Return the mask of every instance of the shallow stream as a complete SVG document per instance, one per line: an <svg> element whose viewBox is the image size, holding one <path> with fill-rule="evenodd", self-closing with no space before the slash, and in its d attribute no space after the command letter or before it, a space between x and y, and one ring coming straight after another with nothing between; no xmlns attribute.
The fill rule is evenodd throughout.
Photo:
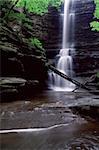
<svg viewBox="0 0 99 150"><path fill-rule="evenodd" d="M19 100L15 102L7 103L2 103L1 106L0 115L1 121L0 128L0 140L1 150L99 150L99 120L92 118L86 114L86 116L79 115L79 112L75 113L74 114L71 108L76 107L95 106L99 109L99 96L92 95L85 92L74 93L70 92L66 93L66 92L44 91L44 93L40 93L39 95L35 95L33 98L24 100Z"/></svg>

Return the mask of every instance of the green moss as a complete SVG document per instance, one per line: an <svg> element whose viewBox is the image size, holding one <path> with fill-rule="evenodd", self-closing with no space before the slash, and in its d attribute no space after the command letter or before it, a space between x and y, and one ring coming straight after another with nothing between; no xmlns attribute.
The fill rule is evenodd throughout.
<svg viewBox="0 0 99 150"><path fill-rule="evenodd" d="M91 26L92 31L99 31L99 21L95 21L97 20L95 19L99 19L99 0L94 0L95 6L94 18L95 20L93 20L90 24L90 28Z"/></svg>

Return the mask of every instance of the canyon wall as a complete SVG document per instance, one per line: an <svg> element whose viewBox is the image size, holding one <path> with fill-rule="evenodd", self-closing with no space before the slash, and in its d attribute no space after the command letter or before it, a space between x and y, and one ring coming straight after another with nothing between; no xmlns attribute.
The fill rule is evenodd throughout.
<svg viewBox="0 0 99 150"><path fill-rule="evenodd" d="M99 32L93 31L92 31L90 27L90 23L93 19L93 15L95 7L93 0L75 0L74 6L75 14L75 21L74 36L73 34L74 40L74 51L70 51L73 58L74 70L76 76L89 76L95 73L99 68ZM46 51L46 55L49 60L52 64L54 64L56 53L57 55L62 46L62 28L63 18L61 14L63 13L63 6L62 4L60 11L53 7L49 7L48 13L43 15L43 16L32 14L33 22L32 21L33 27L33 29L32 34L41 41ZM23 55L20 56L17 50L9 49L5 50L1 48L2 54L1 65L2 71L1 69L2 76L22 77L28 79L36 79L40 81L41 82L45 80L46 75L46 71L44 71L44 65L37 59L33 58L31 54L28 56L27 52L25 52L25 56ZM38 68L42 68L40 69L35 69L35 65ZM72 31L72 23L70 27ZM72 38L70 35L70 39ZM24 51L23 49L23 53L24 55Z"/></svg>
<svg viewBox="0 0 99 150"><path fill-rule="evenodd" d="M74 5L75 16L75 20L74 25L75 25L74 32L74 36L73 34L74 40L74 51L71 51L71 54L73 58L74 65L74 69L76 76L89 76L93 74L98 71L99 65L99 32L93 31L92 31L90 27L90 23L93 19L94 16L93 15L95 7L93 0L75 0ZM50 20L48 28L48 36L49 36L48 40L45 41L45 46L48 58L51 59L52 59L52 63L54 63L54 59L56 54L58 53L61 48L62 38L62 18L60 14L60 13L49 12L52 13L46 17L51 18L51 14L53 16L52 20ZM72 31L72 29L73 27L71 23L70 27ZM69 36L71 37L70 40L72 39L71 35ZM72 13L72 10L71 11Z"/></svg>

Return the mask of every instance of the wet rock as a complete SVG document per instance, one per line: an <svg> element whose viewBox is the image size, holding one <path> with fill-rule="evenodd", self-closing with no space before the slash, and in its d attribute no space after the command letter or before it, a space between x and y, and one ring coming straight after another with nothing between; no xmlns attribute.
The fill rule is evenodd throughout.
<svg viewBox="0 0 99 150"><path fill-rule="evenodd" d="M11 45L10 45L7 43L4 44L4 45L0 45L1 56L4 57L2 56L6 56L15 57L17 53L17 49L16 48L12 48ZM5 45L9 45L9 47L5 46Z"/></svg>
<svg viewBox="0 0 99 150"><path fill-rule="evenodd" d="M14 47L13 45L9 43L8 47L7 46L6 44L8 44L7 42L5 45L0 46L1 54L1 72L0 72L2 77L9 77L26 78L28 80L39 80L42 86L45 82L45 80L47 76L47 67L45 67L45 62L44 58L41 57L43 56L39 56L39 59L38 56L31 54L29 54L25 53L24 55L24 51L20 53L18 48L19 47Z"/></svg>
<svg viewBox="0 0 99 150"><path fill-rule="evenodd" d="M67 106L73 111L74 115L75 113L89 120L99 120L99 94L98 96L99 92L98 90L96 94L95 92L93 96L91 93L88 97L88 94L87 97L84 91L84 93L82 92L78 92L78 94L76 93L77 95L74 99L74 101L71 101L71 104L70 102L66 104L68 105ZM79 97L80 96L82 97Z"/></svg>
<svg viewBox="0 0 99 150"><path fill-rule="evenodd" d="M17 77L21 77L23 75L24 69L23 65L17 56L18 56L18 52L17 47L15 47L11 44L5 43L4 45L0 45L1 55L1 76L5 76L5 77L9 76L10 78L10 76L15 77L13 76Z"/></svg>
<svg viewBox="0 0 99 150"><path fill-rule="evenodd" d="M17 97L18 99L19 91L18 89L21 87L21 88L25 86L26 82L26 80L25 79L17 78L13 77L15 78L7 77L1 77L0 80L0 88L1 92L0 90L1 101L5 102L3 101L8 100L8 101L11 100L11 101L16 99Z"/></svg>
<svg viewBox="0 0 99 150"><path fill-rule="evenodd" d="M19 112L17 109L19 109L18 107L15 112L12 109L16 107L14 106L10 108L6 107L8 109L2 109L0 114L2 122L2 125L0 127L1 129L22 128L47 128L55 126L56 129L59 125L59 127L64 126L67 124L76 123L83 122L81 123L86 123L86 122L83 118L79 117L75 114L73 114L71 110L61 105L61 106L56 105L54 104L56 103L42 106L31 106L31 102L30 104L27 104L23 103L22 105L21 103L19 107L21 108ZM27 110L27 105L29 105L33 108L31 110ZM17 121L17 125L16 123Z"/></svg>
<svg viewBox="0 0 99 150"><path fill-rule="evenodd" d="M97 69L98 72L99 64L99 39L98 32L94 31L91 30L90 24L94 19L94 15L95 5L93 0L75 0L73 8L74 9L69 11L72 13L72 11L74 11L75 15L75 19L74 24L75 24L74 29L74 35L69 35L70 42L73 40L74 44L74 50L71 49L72 48L72 44L70 44L70 48L70 52L73 58L73 68L75 72L76 76L85 76L89 77L95 73ZM49 36L51 33L50 40L46 42L47 44L47 46L45 46L47 50L47 54L48 58L52 59L52 62L54 65L55 63L53 60L53 58L54 60L57 53L58 53L62 46L62 20L61 15L60 15L57 13L57 20L60 20L57 23L59 27L59 31L58 29L55 35L54 33L54 36L52 36L54 32L54 31L49 33ZM57 30L57 26L50 20L50 21L54 26ZM51 12L50 17L52 14L55 19L56 17L53 13L52 13ZM71 31L73 27L71 23L70 28ZM49 29L50 31L50 27L49 25L48 31ZM53 28L51 28L52 30L56 30ZM74 39L72 39L73 37ZM61 11L62 13L62 10Z"/></svg>
<svg viewBox="0 0 99 150"><path fill-rule="evenodd" d="M99 105L82 105L80 106L72 107L73 112L82 116L85 118L90 119L99 120Z"/></svg>
<svg viewBox="0 0 99 150"><path fill-rule="evenodd" d="M5 87L8 89L5 89L1 90L0 94L1 100L0 98L0 102L6 102L15 101L18 97L18 90L16 88L12 87L13 88L9 87Z"/></svg>
<svg viewBox="0 0 99 150"><path fill-rule="evenodd" d="M0 79L0 83L1 87L3 85L10 85L8 86L13 85L11 86L23 85L27 82L26 81L25 79L18 78L12 77L14 78L6 77L1 77Z"/></svg>
<svg viewBox="0 0 99 150"><path fill-rule="evenodd" d="M21 78L9 77L1 77L0 80L0 91L1 101L4 102L9 101L13 101L19 98L22 98L23 99L31 95L35 95L40 89L40 84L38 80L26 80Z"/></svg>
<svg viewBox="0 0 99 150"><path fill-rule="evenodd" d="M43 61L40 60L42 59L39 59L36 57L32 55L25 55L20 58L20 59L24 67L24 71L25 69L24 73L24 77L28 80L37 80L42 84L44 84L47 74L47 67L45 67L45 62Z"/></svg>
<svg viewBox="0 0 99 150"><path fill-rule="evenodd" d="M21 61L14 57L15 58L8 58L10 57L6 58L2 57L2 61L1 74L3 76L10 76L14 77L12 76L18 77L22 77L23 73L24 75L24 71L23 64L21 62Z"/></svg>
<svg viewBox="0 0 99 150"><path fill-rule="evenodd" d="M38 80L27 80L27 81L24 87L22 87L22 86L18 88L19 92L21 95L21 97L25 99L27 96L32 96L36 94L39 90L40 88L40 84Z"/></svg>

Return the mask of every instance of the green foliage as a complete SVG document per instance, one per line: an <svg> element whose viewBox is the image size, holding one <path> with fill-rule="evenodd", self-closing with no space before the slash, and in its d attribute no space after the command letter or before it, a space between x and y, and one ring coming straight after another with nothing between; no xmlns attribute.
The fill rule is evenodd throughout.
<svg viewBox="0 0 99 150"><path fill-rule="evenodd" d="M21 8L25 7L25 9L29 12L31 12L39 15L43 15L43 14L48 12L48 6L51 5L57 8L58 10L60 5L61 5L62 1L63 0L19 0L18 4L17 2L17 7ZM15 2L15 0L11 0L14 2Z"/></svg>
<svg viewBox="0 0 99 150"><path fill-rule="evenodd" d="M99 0L94 0L95 6L94 19L96 19L94 20L99 19ZM92 28L92 31L99 31L99 21L93 21L90 23L90 27Z"/></svg>
<svg viewBox="0 0 99 150"><path fill-rule="evenodd" d="M28 21L29 19L25 17L27 16L23 13L15 12L12 10L8 17L9 21L15 21L13 20L24 21Z"/></svg>
<svg viewBox="0 0 99 150"><path fill-rule="evenodd" d="M48 1L45 2L44 0L31 0L25 1L27 0L20 0L17 6L20 7L24 7L25 2L26 4L26 8L28 12L33 12L37 14L41 14L42 16L42 14L47 12Z"/></svg>
<svg viewBox="0 0 99 150"><path fill-rule="evenodd" d="M96 77L99 78L99 72L97 72Z"/></svg>
<svg viewBox="0 0 99 150"><path fill-rule="evenodd" d="M17 25L18 24L21 22L23 26L24 26L28 29L32 29L32 25L31 27L32 23L32 20L25 14L27 13L17 11L16 9L16 12L13 8L10 12L8 16L8 13L12 6L13 5L12 0L0 0L0 5L1 11L0 9L1 13L1 17L2 19L8 21L6 22L11 22L15 21ZM7 19L6 17L7 15Z"/></svg>
<svg viewBox="0 0 99 150"><path fill-rule="evenodd" d="M32 43L30 44L37 48L39 48L43 50L43 48L42 44L39 39L35 38L29 38L29 42Z"/></svg>
<svg viewBox="0 0 99 150"><path fill-rule="evenodd" d="M45 53L45 49L44 49L42 44L40 40L35 37L33 38L29 38L28 40L28 44L31 45L31 46L36 48L36 50L35 54L38 56L46 57Z"/></svg>
<svg viewBox="0 0 99 150"><path fill-rule="evenodd" d="M92 28L92 31L99 31L99 22L98 21L94 21L90 23L90 27Z"/></svg>
<svg viewBox="0 0 99 150"><path fill-rule="evenodd" d="M94 0L94 2L96 6L94 15L98 20L99 18L99 0Z"/></svg>
<svg viewBox="0 0 99 150"><path fill-rule="evenodd" d="M58 10L61 4L62 4L63 0L51 0L49 1L50 5L51 5L57 8Z"/></svg>
<svg viewBox="0 0 99 150"><path fill-rule="evenodd" d="M16 5L17 0L0 0L0 8L2 8L2 11L1 9L0 13L4 14L2 16L2 20L6 19L7 24L10 25L11 28L15 30L12 30L17 33L20 37L29 48L30 46L30 50L33 50L33 53L35 53L35 55L40 56L46 57L45 55L45 51L42 44L40 40L33 35L32 30L32 19L31 14L33 13L38 15L42 15L48 12L48 7L51 6L52 6L59 10L61 3L62 5L63 0L19 0L17 4ZM18 28L19 30L15 29ZM12 8L14 9L11 9Z"/></svg>
<svg viewBox="0 0 99 150"><path fill-rule="evenodd" d="M31 52L35 53L36 56L41 56L45 57L45 51L42 44L39 39L38 39L34 37L33 38L31 37L33 33L29 32L29 28L31 32L32 30L32 21L33 23L31 16L27 15L29 14L24 11L24 8L20 8L23 10L21 12L18 8L17 10L15 5L14 9L11 9L13 5L16 1L16 0L12 4L12 0L0 0L0 6L2 9L0 11L2 17L1 17L3 21L2 20L1 24L3 27L5 21L9 26L10 24L11 29L13 29L13 32L16 32L18 36L19 35L21 40L25 43L26 43L26 44ZM9 14L9 12L10 8L11 10ZM5 17L6 16L8 17Z"/></svg>
<svg viewBox="0 0 99 150"><path fill-rule="evenodd" d="M12 10L8 17L9 22L10 21L15 21L18 25L20 21L22 24L22 26L26 27L28 29L32 30L32 20L29 18L28 18L26 14L22 12L21 13L19 12L15 12Z"/></svg>

